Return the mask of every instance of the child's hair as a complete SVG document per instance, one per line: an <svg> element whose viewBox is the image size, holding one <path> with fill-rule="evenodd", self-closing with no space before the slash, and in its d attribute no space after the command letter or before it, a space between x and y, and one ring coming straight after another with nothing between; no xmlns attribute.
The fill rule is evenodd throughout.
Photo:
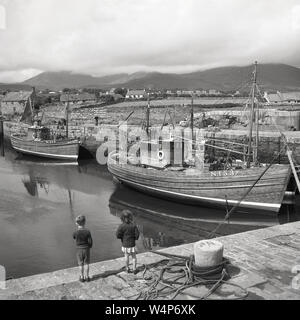
<svg viewBox="0 0 300 320"><path fill-rule="evenodd" d="M76 223L80 226L84 226L86 221L86 219L84 215L79 215L76 219Z"/></svg>
<svg viewBox="0 0 300 320"><path fill-rule="evenodd" d="M123 210L121 216L121 221L127 224L130 224L133 220L133 215L131 211L127 210Z"/></svg>

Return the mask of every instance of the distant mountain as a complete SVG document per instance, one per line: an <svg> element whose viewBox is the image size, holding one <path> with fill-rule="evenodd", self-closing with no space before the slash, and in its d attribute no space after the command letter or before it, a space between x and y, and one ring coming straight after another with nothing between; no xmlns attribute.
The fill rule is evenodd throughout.
<svg viewBox="0 0 300 320"><path fill-rule="evenodd" d="M117 79L120 81L123 81L122 75L108 76L100 78L94 77L89 75L70 73L72 72L63 71L65 72L44 72L34 77L23 82L25 84L39 88L45 88L57 90L65 88L79 88L85 86L100 86L104 84L109 83Z"/></svg>
<svg viewBox="0 0 300 320"><path fill-rule="evenodd" d="M64 88L73 88L94 87L107 89L111 87L142 88L159 88L174 89L178 88L187 89L206 89L229 90L240 90L245 88L246 84L251 81L253 65L240 67L236 66L228 67L223 67L183 74L151 72L137 72L133 74L128 74L124 73L99 77L94 77L89 75L77 74L69 72L45 72L23 82L23 85L35 86L39 89L47 88L54 90L60 90ZM258 66L258 81L263 90L300 90L300 69L298 68L283 64L262 64Z"/></svg>
<svg viewBox="0 0 300 320"><path fill-rule="evenodd" d="M203 88L201 89L236 90L243 90L251 80L253 70L253 66L239 67L224 67L184 74L174 74L150 73L139 79L128 81L125 85L130 88L145 88L149 87L162 88L168 88L172 89L177 88L196 89ZM264 64L262 65L258 65L258 82L261 88L265 90L300 90L300 69L292 66L281 64Z"/></svg>
<svg viewBox="0 0 300 320"><path fill-rule="evenodd" d="M283 64L262 64L258 66L258 83L262 88L272 90L300 90L300 69L295 67ZM230 90L238 88L252 79L253 65L249 66L241 67L226 67L216 68L200 72L196 72L186 75L187 78L196 80L200 78L205 79L209 83L214 83L219 85L219 89Z"/></svg>
<svg viewBox="0 0 300 320"><path fill-rule="evenodd" d="M23 82L23 84L34 86L41 89L46 88L56 90L67 88L97 87L97 88L113 86L114 84L125 83L130 80L137 79L144 76L144 73L137 73L130 75L124 73L120 74L110 75L99 77L95 77L88 75L72 73L72 72L65 71L63 72L44 72L34 77Z"/></svg>

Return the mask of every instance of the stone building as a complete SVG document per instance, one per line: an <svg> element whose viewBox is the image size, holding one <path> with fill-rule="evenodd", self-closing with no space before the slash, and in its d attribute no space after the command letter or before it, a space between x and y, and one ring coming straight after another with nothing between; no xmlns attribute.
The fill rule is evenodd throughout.
<svg viewBox="0 0 300 320"><path fill-rule="evenodd" d="M17 92L10 92L5 95L1 102L1 112L4 117L9 118L20 118L23 114L26 107L30 108L31 109L34 95L34 91L21 91Z"/></svg>
<svg viewBox="0 0 300 320"><path fill-rule="evenodd" d="M264 95L265 100L266 98L267 104L273 105L271 104L278 105L296 104L300 104L300 92L289 92L283 93L279 91L276 92L278 93L270 93L272 94L265 92Z"/></svg>
<svg viewBox="0 0 300 320"><path fill-rule="evenodd" d="M95 94L85 93L78 93L76 94L62 94L60 97L60 102L65 104L66 105L67 105L69 101L70 106L75 104L78 105L85 104L89 104L96 103L96 96Z"/></svg>
<svg viewBox="0 0 300 320"><path fill-rule="evenodd" d="M221 93L221 92L215 89L209 89L208 91L208 95L220 95Z"/></svg>

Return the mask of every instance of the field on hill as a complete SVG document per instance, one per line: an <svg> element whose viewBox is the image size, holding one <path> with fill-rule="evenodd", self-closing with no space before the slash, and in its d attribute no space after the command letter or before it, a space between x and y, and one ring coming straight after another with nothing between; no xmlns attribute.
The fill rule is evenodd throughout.
<svg viewBox="0 0 300 320"><path fill-rule="evenodd" d="M129 115L128 124L131 125L141 125L146 117L147 101L128 101L96 108L80 108L72 112L72 120L78 124L94 123L97 116L99 117L99 123L106 124L117 124L127 119ZM165 99L163 100L154 100L150 102L151 109L150 114L150 120L152 125L161 125L165 122L170 124L174 122L177 124L180 122L190 118L191 110L191 99ZM241 109L241 108L247 99L243 98L233 99L221 98L207 99L203 98L194 100L194 113L198 114L204 111L216 109Z"/></svg>

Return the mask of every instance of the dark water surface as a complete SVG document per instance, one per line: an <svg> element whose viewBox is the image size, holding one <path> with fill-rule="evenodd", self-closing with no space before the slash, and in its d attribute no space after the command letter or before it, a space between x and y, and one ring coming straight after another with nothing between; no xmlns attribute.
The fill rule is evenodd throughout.
<svg viewBox="0 0 300 320"><path fill-rule="evenodd" d="M91 159L75 164L62 163L22 156L7 148L4 157L0 157L0 264L6 267L7 275L15 278L40 273L76 266L75 248L71 233L75 230L74 218L81 213L87 216L87 227L91 230L94 240L94 246L91 259L94 262L121 257L120 242L115 237L115 231L120 222L118 217L123 209L131 209L134 213L142 235L137 245L139 252L186 243L205 238L218 224L224 217L225 211L178 204L154 198L126 188L113 182L112 178L105 166L101 166ZM218 233L222 235L298 220L299 216L295 212L278 216L265 216L246 213L236 213L229 223L222 226Z"/></svg>

